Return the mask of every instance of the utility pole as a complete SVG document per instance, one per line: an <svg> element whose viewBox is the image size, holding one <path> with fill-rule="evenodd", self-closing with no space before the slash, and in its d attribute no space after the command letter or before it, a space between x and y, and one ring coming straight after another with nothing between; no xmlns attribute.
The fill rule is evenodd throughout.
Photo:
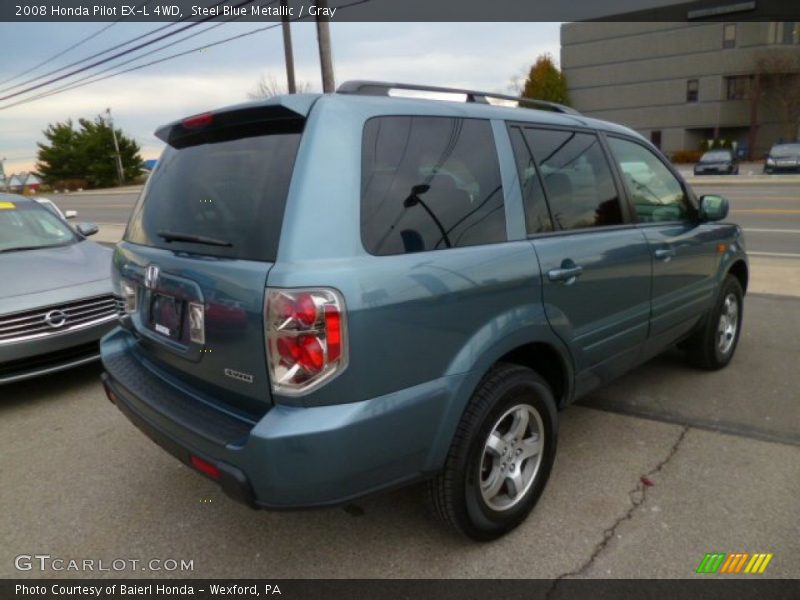
<svg viewBox="0 0 800 600"><path fill-rule="evenodd" d="M332 62L331 46L329 22L331 18L319 14L328 12L328 4L327 0L317 0L316 5L320 9L316 18L319 50L323 92L332 94L335 90L335 86Z"/></svg>
<svg viewBox="0 0 800 600"><path fill-rule="evenodd" d="M105 110L108 116L108 121L111 129L113 141L115 149L116 166L119 183L120 186L124 185L124 173L121 158L118 142L115 131L110 107Z"/></svg>
<svg viewBox="0 0 800 600"><path fill-rule="evenodd" d="M290 25L290 17L288 13L288 0L280 0L282 28L286 68L287 80L287 87L289 94L296 94L296 86L294 66L292 43Z"/></svg>

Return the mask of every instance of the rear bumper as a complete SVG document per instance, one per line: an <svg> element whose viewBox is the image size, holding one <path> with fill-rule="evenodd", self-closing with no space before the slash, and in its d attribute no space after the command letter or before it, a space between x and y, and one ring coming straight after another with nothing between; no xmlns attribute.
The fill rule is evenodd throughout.
<svg viewBox="0 0 800 600"><path fill-rule="evenodd" d="M252 507L276 509L310 508L343 504L356 498L423 478L441 467L453 427L449 427L453 412L459 412L452 400L460 396L466 376L447 377L367 401L309 408L274 406L257 422L251 423L215 408L194 395L179 382L174 382L141 359L132 336L121 328L102 339L102 358L106 370L103 381L117 407L139 428L158 444L188 465L194 455L217 467L221 474L217 481L228 495Z"/></svg>
<svg viewBox="0 0 800 600"><path fill-rule="evenodd" d="M728 165L723 166L705 167L694 167L694 175L713 174L728 174L732 173L735 169L735 167Z"/></svg>

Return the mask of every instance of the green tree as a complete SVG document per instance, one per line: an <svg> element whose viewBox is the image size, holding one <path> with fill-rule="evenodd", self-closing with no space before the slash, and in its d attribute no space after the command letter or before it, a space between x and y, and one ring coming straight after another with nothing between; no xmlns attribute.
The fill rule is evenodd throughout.
<svg viewBox="0 0 800 600"><path fill-rule="evenodd" d="M50 124L42 133L50 144L38 143L38 160L36 170L46 183L51 184L57 181L78 177L83 173L75 152L78 134L71 119L61 123Z"/></svg>
<svg viewBox="0 0 800 600"><path fill-rule="evenodd" d="M36 170L46 183L52 185L65 180L85 180L87 187L93 188L114 186L118 183L115 149L110 124L100 116L93 120L79 119L77 129L71 120L61 123L51 124L43 132L47 142L37 144L39 148ZM124 180L129 181L139 174L142 161L139 145L120 130L116 129L117 140L123 167Z"/></svg>
<svg viewBox="0 0 800 600"><path fill-rule="evenodd" d="M568 105L569 103L566 79L563 73L556 67L550 54L541 54L532 66L522 88L522 96L527 98L543 100Z"/></svg>

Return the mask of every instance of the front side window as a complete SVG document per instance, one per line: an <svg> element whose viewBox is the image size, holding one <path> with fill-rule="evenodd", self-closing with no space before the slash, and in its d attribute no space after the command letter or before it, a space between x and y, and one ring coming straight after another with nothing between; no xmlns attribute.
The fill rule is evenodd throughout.
<svg viewBox="0 0 800 600"><path fill-rule="evenodd" d="M637 143L609 136L609 144L622 172L629 194L632 199L639 222L662 222L688 219L692 214L693 210L681 184L658 157L652 151Z"/></svg>
<svg viewBox="0 0 800 600"><path fill-rule="evenodd" d="M527 144L535 158L542 179L555 230L567 230L620 224L623 222L618 195L608 163L596 135L574 131L525 128L524 133Z"/></svg>
<svg viewBox="0 0 800 600"><path fill-rule="evenodd" d="M503 192L497 155L490 122L484 120L441 117L391 116L370 119L365 125L362 147L361 232L363 244L368 252L378 255L392 255L502 242L507 240Z"/></svg>

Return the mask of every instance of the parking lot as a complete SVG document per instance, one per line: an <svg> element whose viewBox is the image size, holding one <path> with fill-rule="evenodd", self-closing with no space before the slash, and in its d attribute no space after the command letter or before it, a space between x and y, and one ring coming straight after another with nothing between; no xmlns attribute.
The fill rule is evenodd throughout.
<svg viewBox="0 0 800 600"><path fill-rule="evenodd" d="M229 500L214 484L190 471L143 436L106 399L98 380L100 367L92 366L0 389L0 503L7 517L0 521L0 577L122 576L127 577L482 577L487 578L632 577L691 577L707 552L766 552L775 554L764 577L800 577L800 395L797 370L800 356L800 285L790 278L800 272L800 185L702 183L697 190L725 193L732 201L732 219L745 227L753 260L753 292L746 298L744 329L737 353L729 368L711 374L686 367L678 351L661 356L562 412L559 451L550 483L531 517L508 537L484 546L453 537L427 516L422 485L366 500L339 509L278 513L252 511ZM67 559L193 560L193 572L125 570L95 573L15 570L14 557L20 554L46 554ZM73 196L55 200L64 208L78 208L81 220L95 220L121 227L136 195L131 194Z"/></svg>

